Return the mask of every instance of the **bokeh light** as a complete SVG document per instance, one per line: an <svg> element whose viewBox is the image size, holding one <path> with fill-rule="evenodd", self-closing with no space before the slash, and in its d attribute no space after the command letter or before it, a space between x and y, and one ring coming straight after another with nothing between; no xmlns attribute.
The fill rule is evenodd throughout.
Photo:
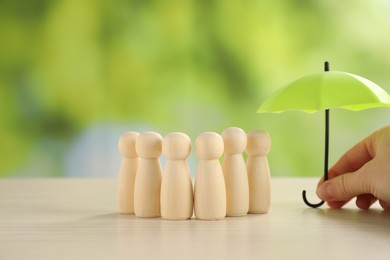
<svg viewBox="0 0 390 260"><path fill-rule="evenodd" d="M150 1L6 0L0 2L0 176L31 176L104 177L117 176L121 158L117 148L117 142L121 133L132 130L139 131L154 130L164 135L172 131L186 132L193 140L203 131L221 132L225 127L236 126L246 130L260 129L270 132L273 144L269 158L272 176L318 176L322 175L324 117L323 113L307 114L296 112L277 114L256 114L257 107L276 89L301 76L322 71L324 60L330 61L332 70L346 71L368 78L390 93L390 33L390 3L384 0L362 1L311 0L288 1L218 1L170 0ZM334 163L341 154L362 138L389 122L390 110L380 108L359 112L353 112L335 109L331 116L330 164ZM191 173L195 174L197 160L193 150L190 160Z"/></svg>

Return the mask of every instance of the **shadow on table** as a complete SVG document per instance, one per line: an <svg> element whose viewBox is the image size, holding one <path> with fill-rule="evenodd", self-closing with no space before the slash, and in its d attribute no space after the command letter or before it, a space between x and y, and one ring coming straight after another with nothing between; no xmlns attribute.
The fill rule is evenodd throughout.
<svg viewBox="0 0 390 260"><path fill-rule="evenodd" d="M353 226L357 227L361 229L365 228L370 229L376 229L387 232L390 236L390 211L387 211L379 209L360 210L360 209L348 209L327 209L317 210L316 213L323 217L333 220L341 222L345 222L345 225Z"/></svg>
<svg viewBox="0 0 390 260"><path fill-rule="evenodd" d="M120 218L122 215L117 212L109 212L111 213L107 213L92 215L90 216L85 218L85 220L112 220ZM127 215L130 216L132 215ZM125 214L124 216L126 216Z"/></svg>

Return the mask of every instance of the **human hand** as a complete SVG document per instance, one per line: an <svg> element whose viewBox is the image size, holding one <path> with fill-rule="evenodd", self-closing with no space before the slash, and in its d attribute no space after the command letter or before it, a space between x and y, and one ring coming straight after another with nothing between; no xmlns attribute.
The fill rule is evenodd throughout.
<svg viewBox="0 0 390 260"><path fill-rule="evenodd" d="M356 197L356 205L362 209L369 209L371 205L378 200L383 209L390 210L390 124L372 134L357 144L344 154L334 166L329 169L328 174L329 179L324 182L322 178L318 184L317 189L317 194L322 200L327 201L330 208L341 208L352 199Z"/></svg>

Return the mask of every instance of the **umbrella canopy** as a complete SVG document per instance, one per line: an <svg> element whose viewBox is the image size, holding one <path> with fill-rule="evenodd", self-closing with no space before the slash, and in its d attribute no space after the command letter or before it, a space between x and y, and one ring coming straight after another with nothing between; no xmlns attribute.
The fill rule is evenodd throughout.
<svg viewBox="0 0 390 260"><path fill-rule="evenodd" d="M272 112L282 112L288 110L301 110L307 112L314 112L320 110L334 108L343 108L351 110L361 110L374 107L390 106L390 96L379 86L367 79L350 73L335 71L329 71L303 77L278 90L263 103L258 110L257 113Z"/></svg>
<svg viewBox="0 0 390 260"><path fill-rule="evenodd" d="M376 107L386 107L390 106L390 98L389 94L376 84L362 77L350 73L335 71L329 72L329 63L325 61L325 72L303 77L291 83L277 91L264 102L257 111L258 113L271 112L277 113L289 110L299 110L307 112L314 112L320 110L325 110L325 148L324 171L324 181L328 179L329 130L329 110L332 108L343 108L356 111ZM324 204L324 200L316 204L310 203L306 198L306 190L302 192L303 201L309 206L315 208Z"/></svg>

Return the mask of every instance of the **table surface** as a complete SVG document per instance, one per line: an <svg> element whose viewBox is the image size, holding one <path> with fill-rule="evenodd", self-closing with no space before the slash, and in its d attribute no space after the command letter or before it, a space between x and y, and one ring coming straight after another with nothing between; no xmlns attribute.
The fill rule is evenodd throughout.
<svg viewBox="0 0 390 260"><path fill-rule="evenodd" d="M343 210L332 210L324 206L318 209L311 209L304 205L301 198L301 189L307 189L309 200L316 201L315 188L317 179L309 178L272 178L272 199L270 213L227 218L219 221L204 221L193 219L186 221L171 221L159 219L143 219L132 216L118 214L116 210L116 181L112 179L0 179L0 259L95 259L263 259L390 259L390 212L383 211L377 204L372 210L358 210L352 202Z"/></svg>

